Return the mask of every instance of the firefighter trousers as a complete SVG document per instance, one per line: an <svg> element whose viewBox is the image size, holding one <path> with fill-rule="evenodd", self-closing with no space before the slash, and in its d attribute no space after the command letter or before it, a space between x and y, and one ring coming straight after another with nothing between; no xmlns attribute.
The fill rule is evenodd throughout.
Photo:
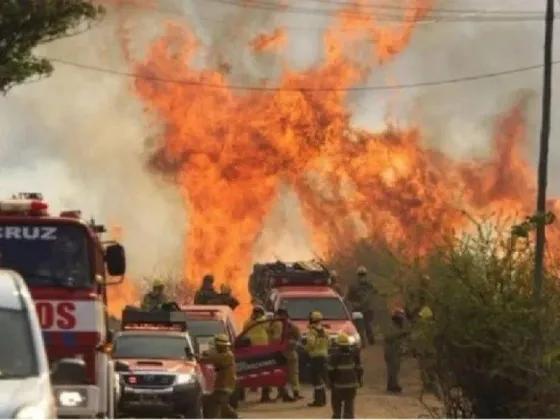
<svg viewBox="0 0 560 420"><path fill-rule="evenodd" d="M398 350L389 346L384 349L384 357L386 365L387 375L387 391L400 391L401 388L399 384L399 375L401 363L401 356Z"/></svg>
<svg viewBox="0 0 560 420"><path fill-rule="evenodd" d="M370 310L365 310L367 311L363 311L364 323L364 330L368 344L372 345L375 344L374 324L374 311Z"/></svg>
<svg viewBox="0 0 560 420"><path fill-rule="evenodd" d="M297 355L290 355L287 358L287 383L292 390L294 398L299 398L300 393L299 382L299 360ZM283 388L278 388L278 396L288 400L290 399L288 395L285 387L281 387Z"/></svg>
<svg viewBox="0 0 560 420"><path fill-rule="evenodd" d="M310 357L310 379L314 389L313 400L313 404L318 406L322 406L326 405L326 391L325 387L328 380L328 373L326 363L326 357L322 356L317 357Z"/></svg>
<svg viewBox="0 0 560 420"><path fill-rule="evenodd" d="M215 410L210 417L211 418L237 419L238 415L236 411L231 407L230 402L231 392L224 390L215 390L211 396L211 400L209 406Z"/></svg>
<svg viewBox="0 0 560 420"><path fill-rule="evenodd" d="M347 419L351 419L355 418L355 400L357 392L357 389L353 387L351 388L339 388L333 387L331 391L331 397L332 419L339 419L343 418Z"/></svg>

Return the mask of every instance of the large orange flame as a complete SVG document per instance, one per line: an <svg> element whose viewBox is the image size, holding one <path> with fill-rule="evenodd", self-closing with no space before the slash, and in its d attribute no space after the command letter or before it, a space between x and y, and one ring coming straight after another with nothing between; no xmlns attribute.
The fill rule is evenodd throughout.
<svg viewBox="0 0 560 420"><path fill-rule="evenodd" d="M150 45L143 59L136 60L125 54L131 68L142 77L135 80L134 89L147 106L147 111L158 119L162 129L162 145L151 161L153 169L171 171L189 209L189 233L186 239L185 272L195 285L207 271L214 273L218 283L229 282L243 302L248 304L247 281L253 247L267 215L274 204L281 183L291 185L300 198L306 220L313 234L315 248L321 252L333 250L362 236L381 236L390 241L405 241L412 255L422 254L447 233L467 228L470 220L464 214L487 215L496 210L508 213L532 214L535 193L533 174L521 151L525 139L524 102L517 103L496 122L493 155L486 161L456 162L440 153L422 147L422 127L388 127L384 132L373 133L351 128L344 89L358 85L376 65L385 63L407 47L417 22L431 6L430 0L406 0L401 24L387 24L364 12L359 1L339 12L332 27L324 33L325 56L322 63L302 71L285 68L276 84L277 90L243 92L230 88L224 72L196 68L192 63L200 45L184 23L168 23L165 34ZM253 40L254 52L279 48L286 34L279 30ZM364 39L373 40L373 47L364 60ZM129 39L120 31L123 47L127 52ZM180 83L164 83L162 79L184 81ZM338 90L324 90L335 85Z"/></svg>

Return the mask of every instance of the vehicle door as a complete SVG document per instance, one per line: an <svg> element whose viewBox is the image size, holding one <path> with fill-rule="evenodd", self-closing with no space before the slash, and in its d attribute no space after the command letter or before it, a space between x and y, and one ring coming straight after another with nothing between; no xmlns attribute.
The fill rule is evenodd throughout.
<svg viewBox="0 0 560 420"><path fill-rule="evenodd" d="M260 321L243 330L236 339L234 345L234 351L236 358L236 362L238 386L245 388L274 387L284 386L287 381L287 365L286 352L288 349L289 343L287 331L287 321L279 318L273 318ZM265 345L253 345L251 342L251 332L256 328L264 328L268 331L272 331L273 325L278 333L277 339L273 341L270 333L269 336L269 343Z"/></svg>

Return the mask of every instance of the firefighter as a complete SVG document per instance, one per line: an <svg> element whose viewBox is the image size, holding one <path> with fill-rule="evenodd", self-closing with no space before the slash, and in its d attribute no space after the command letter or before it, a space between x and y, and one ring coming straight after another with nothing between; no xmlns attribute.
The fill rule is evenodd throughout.
<svg viewBox="0 0 560 420"><path fill-rule="evenodd" d="M367 269L361 265L356 271L357 279L355 283L350 286L346 298L347 302L352 306L353 310L361 312L363 315L365 333L368 343L372 346L375 342L375 338L373 330L374 310L375 299L378 294L377 290L369 281L367 275ZM366 346L366 340L362 339L362 343Z"/></svg>
<svg viewBox="0 0 560 420"><path fill-rule="evenodd" d="M211 304L218 297L218 293L216 291L213 286L214 282L214 278L212 274L208 274L203 277L202 285L200 289L196 292L194 300L194 305L200 305Z"/></svg>
<svg viewBox="0 0 560 420"><path fill-rule="evenodd" d="M232 296L232 291L230 286L226 284L222 284L220 287L220 292L217 296L216 301L215 299L216 304L221 305L225 305L229 306L233 311L239 306L239 302L236 298Z"/></svg>
<svg viewBox="0 0 560 420"><path fill-rule="evenodd" d="M437 394L436 379L434 369L434 357L430 352L428 343L426 343L423 334L423 329L426 328L426 324L432 321L433 317L433 313L431 309L426 303L425 298L421 296L419 306L412 331L413 335L412 342L413 342L415 354L418 359L422 382L424 391L430 393Z"/></svg>
<svg viewBox="0 0 560 420"><path fill-rule="evenodd" d="M384 337L384 357L386 365L387 375L387 392L392 393L401 393L402 389L399 383L399 374L400 370L404 339L408 333L405 323L405 311L401 308L395 308L391 314L391 320Z"/></svg>
<svg viewBox="0 0 560 420"><path fill-rule="evenodd" d="M266 323L259 324L259 322L267 320L265 311L263 307L257 304L253 309L251 316L244 324L243 329L248 331L246 335L250 340L252 346L259 346L268 345L269 341L269 325ZM261 402L274 402L270 395L270 388L264 387L261 391Z"/></svg>
<svg viewBox="0 0 560 420"><path fill-rule="evenodd" d="M332 269L330 279L331 279L330 283L330 287L336 291L340 296L343 296L343 291L341 286L339 277L336 271Z"/></svg>
<svg viewBox="0 0 560 420"><path fill-rule="evenodd" d="M336 347L334 353L329 357L328 366L328 377L331 390L331 405L333 413L332 418L355 418L355 400L358 388L362 386L363 369L361 364L359 351L353 351L350 347L350 342L348 336L341 332L336 338Z"/></svg>
<svg viewBox="0 0 560 420"><path fill-rule="evenodd" d="M168 299L164 292L165 287L163 282L157 278L152 284L152 290L145 295L142 302L141 307L144 310L156 310L161 308L163 304L167 303Z"/></svg>
<svg viewBox="0 0 560 420"><path fill-rule="evenodd" d="M329 337L321 322L323 317L321 313L317 311L312 311L309 317L309 326L307 335L306 350L310 359L310 378L314 389L313 400L308 406L313 407L322 407L326 405L326 394L325 383L327 380L326 360L328 355L329 345Z"/></svg>
<svg viewBox="0 0 560 420"><path fill-rule="evenodd" d="M210 418L238 418L238 415L229 403L232 394L235 388L236 382L235 357L231 350L231 344L226 334L221 333L214 337L214 349L212 352L203 354L199 361L202 363L213 364L216 374L215 378L214 391L211 396L211 402L208 406L217 411Z"/></svg>
<svg viewBox="0 0 560 420"><path fill-rule="evenodd" d="M298 327L289 318L289 314L285 308L280 308L275 312L278 317L286 321L287 335L289 342L289 347L285 354L287 361L287 381L292 390L293 395L289 394L285 387L278 388L278 399L282 399L283 402L291 402L303 399L300 393L299 384L299 359L297 351L297 347L301 341L301 333ZM275 341L280 341L282 337L284 323L281 321L277 321L272 324L271 330L271 338Z"/></svg>

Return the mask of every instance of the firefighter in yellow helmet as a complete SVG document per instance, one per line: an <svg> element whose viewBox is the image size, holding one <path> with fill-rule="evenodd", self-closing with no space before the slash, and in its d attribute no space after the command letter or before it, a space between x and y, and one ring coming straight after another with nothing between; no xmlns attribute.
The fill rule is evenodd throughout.
<svg viewBox="0 0 560 420"><path fill-rule="evenodd" d="M214 303L220 305L225 305L229 306L233 311L239 306L239 302L236 298L232 296L232 290L230 286L226 284L222 284L220 287L220 293L218 293Z"/></svg>
<svg viewBox="0 0 560 420"><path fill-rule="evenodd" d="M309 325L306 340L306 350L310 359L310 378L314 389L313 400L308 406L313 407L321 407L326 405L326 393L325 384L327 381L327 373L326 364L329 347L329 337L327 332L322 325L322 314L317 311L312 311L309 317Z"/></svg>
<svg viewBox="0 0 560 420"><path fill-rule="evenodd" d="M214 337L214 350L209 353L204 354L200 359L201 363L213 364L216 373L214 389L209 407L217 411L211 418L238 418L236 411L231 407L229 403L231 395L235 388L236 384L236 368L235 357L231 350L231 344L226 334L221 333Z"/></svg>
<svg viewBox="0 0 560 420"><path fill-rule="evenodd" d="M332 418L355 418L355 401L357 390L362 384L363 369L361 363L359 351L351 348L348 336L341 332L336 338L336 346L334 351L328 359L328 373L329 383L331 387L331 406L333 411Z"/></svg>
<svg viewBox="0 0 560 420"><path fill-rule="evenodd" d="M144 310L156 310L161 308L163 304L167 303L168 299L164 292L164 283L159 279L155 279L152 284L152 290L145 295L142 302L141 307Z"/></svg>
<svg viewBox="0 0 560 420"><path fill-rule="evenodd" d="M244 323L243 330L247 331L246 335L250 340L252 346L264 346L269 344L269 335L270 323L262 322L267 320L265 311L263 307L259 305L255 305L249 319ZM270 388L264 387L261 392L261 402L271 402L273 401L270 395Z"/></svg>

